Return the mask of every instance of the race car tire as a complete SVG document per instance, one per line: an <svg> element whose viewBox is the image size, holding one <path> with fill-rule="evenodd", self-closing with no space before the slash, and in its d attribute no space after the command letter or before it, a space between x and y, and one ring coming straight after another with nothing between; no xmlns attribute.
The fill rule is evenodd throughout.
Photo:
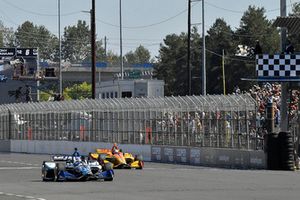
<svg viewBox="0 0 300 200"><path fill-rule="evenodd" d="M42 166L42 175L41 173L42 177L42 181L46 182L46 181L50 182L48 181L54 181L55 179L55 177L51 178L47 177L47 173L48 173L46 169L45 168L46 161L43 161Z"/></svg>
<svg viewBox="0 0 300 200"><path fill-rule="evenodd" d="M140 167L136 168L138 170L142 170L144 166L144 162L142 161L139 162Z"/></svg>
<svg viewBox="0 0 300 200"><path fill-rule="evenodd" d="M42 181L47 182L56 180L54 179L56 178L50 179L46 178L47 172L44 170L42 173Z"/></svg>
<svg viewBox="0 0 300 200"><path fill-rule="evenodd" d="M104 181L113 181L113 177L111 178L104 179Z"/></svg>
<svg viewBox="0 0 300 200"><path fill-rule="evenodd" d="M113 168L113 164L111 163L105 163L104 169L103 170L105 171L114 169Z"/></svg>
<svg viewBox="0 0 300 200"><path fill-rule="evenodd" d="M54 170L54 181L58 182L59 181L60 181L59 177L60 178L59 176L60 168L59 162L58 164L57 162Z"/></svg>

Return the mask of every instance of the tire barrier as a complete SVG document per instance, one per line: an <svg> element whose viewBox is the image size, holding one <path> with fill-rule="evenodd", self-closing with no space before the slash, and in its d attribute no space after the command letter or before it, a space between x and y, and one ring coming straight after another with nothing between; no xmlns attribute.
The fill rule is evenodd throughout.
<svg viewBox="0 0 300 200"><path fill-rule="evenodd" d="M294 170L294 152L293 137L291 133L289 132L280 132L278 137L279 141L280 149L280 159L281 169L284 170Z"/></svg>
<svg viewBox="0 0 300 200"><path fill-rule="evenodd" d="M272 170L294 170L294 154L293 137L291 133L289 132L281 132L278 134L276 133L268 134L266 138L267 140L267 169Z"/></svg>
<svg viewBox="0 0 300 200"><path fill-rule="evenodd" d="M280 160L278 154L279 156L280 149L278 148L279 146L278 138L278 134L276 133L266 134L267 150L266 148L267 156L267 169L272 170L280 170Z"/></svg>

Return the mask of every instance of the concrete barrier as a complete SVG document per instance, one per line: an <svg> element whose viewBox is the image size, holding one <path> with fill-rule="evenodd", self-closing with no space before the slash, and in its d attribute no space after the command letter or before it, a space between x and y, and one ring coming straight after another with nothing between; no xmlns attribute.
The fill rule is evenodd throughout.
<svg viewBox="0 0 300 200"><path fill-rule="evenodd" d="M162 147L160 146L152 146L151 149L151 161L157 162L161 162L163 161L162 156Z"/></svg>
<svg viewBox="0 0 300 200"><path fill-rule="evenodd" d="M11 144L10 140L0 140L0 152L10 152L11 146Z"/></svg>
<svg viewBox="0 0 300 200"><path fill-rule="evenodd" d="M186 147L162 146L152 146L151 151L151 159L153 162L176 163L203 166L218 167L227 168L250 169L250 168L257 169L266 169L265 155L263 151L253 151L233 149L206 148Z"/></svg>
<svg viewBox="0 0 300 200"><path fill-rule="evenodd" d="M33 140L29 141L25 140L12 140L9 142L10 146L4 145L3 141L3 150L5 146L7 150L8 151L22 153L48 154L73 154L75 146L79 150L82 155L88 155L89 152L95 152L96 148L111 148L113 144L112 143L90 142L84 142L62 141L45 141ZM123 152L127 152L131 153L135 155L142 155L145 161L151 161L151 145L141 145L119 144L119 148L123 150Z"/></svg>
<svg viewBox="0 0 300 200"><path fill-rule="evenodd" d="M264 151L250 151L250 158L249 165L250 163L250 168L257 169L266 169L267 167L266 161L266 157Z"/></svg>
<svg viewBox="0 0 300 200"><path fill-rule="evenodd" d="M204 166L217 167L250 169L266 169L265 153L262 151L251 151L235 149L229 149L185 147L167 146L144 145L126 144L119 144L119 146L124 152L128 152L137 155L142 155L145 161L186 164ZM94 152L98 148L111 148L113 143L91 142L56 141L42 141L34 140L30 141L24 140L12 140L10 141L0 141L0 151L25 153L48 154L71 154L74 152L74 148L77 147L82 155L88 155L89 152Z"/></svg>

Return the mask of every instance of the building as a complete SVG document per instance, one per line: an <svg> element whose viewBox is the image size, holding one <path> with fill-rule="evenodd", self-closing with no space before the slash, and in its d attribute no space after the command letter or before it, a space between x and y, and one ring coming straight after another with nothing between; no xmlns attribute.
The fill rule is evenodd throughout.
<svg viewBox="0 0 300 200"><path fill-rule="evenodd" d="M96 87L96 96L101 99L110 98L123 98L128 97L126 98L135 97L163 97L164 95L164 80L142 79L122 80L118 79L118 80L105 81L101 82Z"/></svg>

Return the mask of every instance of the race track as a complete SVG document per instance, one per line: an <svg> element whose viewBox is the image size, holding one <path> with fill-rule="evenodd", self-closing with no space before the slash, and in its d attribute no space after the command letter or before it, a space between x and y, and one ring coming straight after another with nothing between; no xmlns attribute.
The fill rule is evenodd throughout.
<svg viewBox="0 0 300 200"><path fill-rule="evenodd" d="M281 200L296 200L300 199L300 172L278 171L252 170L238 170L220 169L156 163L145 163L145 170L115 170L115 178L113 182L42 182L40 177L41 173L41 164L43 160L47 160L51 157L47 155L13 154L0 153L0 200L7 200L97 200L196 200Z"/></svg>

